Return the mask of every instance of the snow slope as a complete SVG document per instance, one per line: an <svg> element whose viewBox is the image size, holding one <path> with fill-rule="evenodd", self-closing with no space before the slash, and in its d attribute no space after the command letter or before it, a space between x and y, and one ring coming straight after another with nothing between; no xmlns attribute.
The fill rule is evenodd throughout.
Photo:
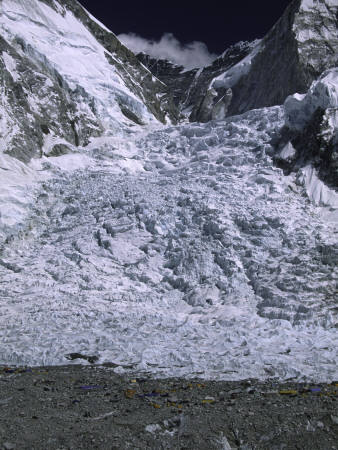
<svg viewBox="0 0 338 450"><path fill-rule="evenodd" d="M251 65L253 59L261 49L262 45L261 41L253 41L252 46L253 48L249 54L234 66L228 70L212 80L210 88L211 86L217 89L222 88L227 89L231 88L239 81L241 77L249 73Z"/></svg>
<svg viewBox="0 0 338 450"><path fill-rule="evenodd" d="M3 0L1 5L0 28L2 36L10 42L22 40L28 48L28 52L33 56L52 66L57 72L61 73L71 90L82 89L85 93L95 104L95 112L101 119L106 129L110 128L116 130L116 122L123 123L125 118L120 110L117 99L121 99L126 105L131 104L133 110L148 122L155 121L154 117L148 112L146 107L128 88L118 72L109 62L106 56L107 52L103 46L99 44L93 35L68 9L59 6L59 10L55 10L51 6L36 0ZM83 103L83 108L87 108L88 101Z"/></svg>
<svg viewBox="0 0 338 450"><path fill-rule="evenodd" d="M129 50L122 46L114 35L91 16L75 1L5 0L0 2L0 188L1 197L0 234L1 239L21 229L34 200L33 192L42 176L39 163L30 160L45 155L75 153L77 145L86 145L92 136L107 135L124 136L134 132L142 124L155 124L175 119L166 99L166 87L154 77L136 58ZM22 165L18 160L28 163Z"/></svg>
<svg viewBox="0 0 338 450"><path fill-rule="evenodd" d="M129 370L163 376L175 375L230 379L271 377L322 380L337 379L336 281L337 277L337 228L332 220L338 204L329 208L309 202L305 190L293 175L285 177L281 170L272 165L270 140L283 125L283 108L275 107L251 112L222 121L145 131L128 138L96 138L77 154L41 159L41 170L50 178L42 184L25 233L14 236L3 246L0 260L1 326L0 362L8 364L62 364L68 362L66 355L75 352L98 357L99 362L112 362L119 373Z"/></svg>

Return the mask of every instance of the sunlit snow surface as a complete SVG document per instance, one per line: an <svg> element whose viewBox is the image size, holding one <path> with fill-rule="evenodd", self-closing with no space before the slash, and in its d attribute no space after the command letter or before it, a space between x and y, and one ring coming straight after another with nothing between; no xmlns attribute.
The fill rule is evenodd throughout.
<svg viewBox="0 0 338 450"><path fill-rule="evenodd" d="M7 240L0 255L0 330L0 364L63 364L68 362L65 355L73 352L99 356L99 362L111 362L117 365L116 371L149 372L158 376L200 376L208 378L233 379L252 377L264 378L269 377L324 380L337 379L337 336L335 304L337 273L337 234L333 221L338 205L316 205L310 201L306 192L318 179L283 175L281 170L272 165L268 143L283 123L283 108L276 107L252 112L220 122L186 125L169 129L159 128L132 135L129 139L109 138L97 139L76 154L43 159L32 169L42 181L29 219L20 233ZM334 204L336 196L328 197Z"/></svg>
<svg viewBox="0 0 338 450"><path fill-rule="evenodd" d="M88 112L88 104L92 103L95 113L101 120L105 128L110 130L111 134L122 134L121 126L125 122L125 118L121 112L118 102L128 106L141 117L145 123L156 122L143 103L127 87L125 81L110 62L107 57L114 59L114 54L109 54L84 25L73 13L55 2L56 10L43 2L34 0L3 0L0 4L0 30L2 37L15 46L20 42L25 46L26 55L41 61L52 70L60 73L70 89L74 92L78 92L78 111ZM8 55L5 55L5 63L13 78L19 76L15 70L15 65Z"/></svg>

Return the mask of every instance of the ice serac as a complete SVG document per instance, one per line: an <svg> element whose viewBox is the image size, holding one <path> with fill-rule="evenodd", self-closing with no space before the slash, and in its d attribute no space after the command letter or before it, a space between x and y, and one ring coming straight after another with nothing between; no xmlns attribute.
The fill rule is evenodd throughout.
<svg viewBox="0 0 338 450"><path fill-rule="evenodd" d="M86 145L91 137L108 133L114 135L123 134L131 125L162 122L176 123L178 115L166 86L154 77L137 59L134 54L121 44L116 36L87 13L78 2L67 0L3 0L0 5L0 32L1 102L2 116L0 145L2 151L27 162L30 158L52 153L57 154L72 151L72 146Z"/></svg>
<svg viewBox="0 0 338 450"><path fill-rule="evenodd" d="M205 121L209 120L215 116L219 118L239 114L252 109L282 104L288 95L296 93L305 93L316 78L325 70L338 65L338 40L337 21L338 5L336 0L294 0L289 6L282 17L261 42L259 46L252 49L251 54L215 78L201 100L207 103L206 107L192 116L192 120ZM227 97L223 105L223 109L219 107L219 100L225 93Z"/></svg>
<svg viewBox="0 0 338 450"><path fill-rule="evenodd" d="M288 173L310 165L322 181L336 189L338 188L338 68L325 71L319 79L313 83L306 95L295 94L287 98L284 104L285 118L285 126L281 131L280 138L276 146L277 150L274 161ZM318 194L318 201L325 203L328 199L326 195ZM307 175L311 173L306 170Z"/></svg>
<svg viewBox="0 0 338 450"><path fill-rule="evenodd" d="M247 112L243 115L199 125L185 124L177 127L149 129L123 137L96 138L77 154L33 160L36 164L45 162L45 172L50 178L39 187L26 227L27 233L13 234L0 251L0 363L23 365L69 364L69 354L82 354L116 366L119 373L129 370L160 376L176 376L235 379L260 378L337 380L337 370L337 242L332 222L322 215L334 213L307 201L305 188L296 184L295 175L286 176L273 165L269 155L270 143L284 122L282 106Z"/></svg>

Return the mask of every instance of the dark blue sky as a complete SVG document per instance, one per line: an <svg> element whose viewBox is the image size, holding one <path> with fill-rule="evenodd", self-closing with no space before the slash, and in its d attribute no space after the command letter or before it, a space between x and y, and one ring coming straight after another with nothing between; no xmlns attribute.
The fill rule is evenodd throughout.
<svg viewBox="0 0 338 450"><path fill-rule="evenodd" d="M263 37L277 21L292 0L240 0L224 1L206 0L200 3L196 1L159 1L140 0L132 3L124 0L115 1L109 0L80 0L81 4L92 14L116 34L132 32L149 39L158 39L166 32L171 32L183 44L196 40L204 42L208 47L209 51L220 54L230 45L242 40L250 40Z"/></svg>

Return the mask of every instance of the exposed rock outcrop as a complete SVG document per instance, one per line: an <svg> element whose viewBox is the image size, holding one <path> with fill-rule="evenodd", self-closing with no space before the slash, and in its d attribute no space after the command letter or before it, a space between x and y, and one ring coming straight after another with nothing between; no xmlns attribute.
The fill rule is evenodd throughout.
<svg viewBox="0 0 338 450"><path fill-rule="evenodd" d="M68 85L55 70L51 70L46 66L23 55L26 49L17 51L0 36L0 79L2 95L1 114L2 120L1 135L1 145L4 152L21 160L27 162L33 157L38 157L42 155L46 143L51 136L56 136L61 140L75 146L87 144L89 136L98 136L102 131L102 127L92 111L88 110L87 114L78 110L76 101L77 93L72 93ZM24 43L19 41L18 45L24 47Z"/></svg>
<svg viewBox="0 0 338 450"><path fill-rule="evenodd" d="M180 66L167 60L158 60L142 52L136 55L139 60L160 80L169 88L173 98L176 107L181 108L186 101L190 90L199 69L186 70L183 66Z"/></svg>
<svg viewBox="0 0 338 450"><path fill-rule="evenodd" d="M240 42L230 47L210 65L200 69L185 70L183 66L178 66L166 60L157 60L143 53L136 55L139 59L156 77L168 86L173 96L175 104L179 110L193 121L207 122L218 115L217 111L220 107L225 93L217 92L213 89L209 90L210 84L214 78L220 75L234 66L246 57L258 43L260 41L255 41L251 43L245 42ZM210 109L215 104L219 104L211 114ZM228 102L228 95L226 99Z"/></svg>

